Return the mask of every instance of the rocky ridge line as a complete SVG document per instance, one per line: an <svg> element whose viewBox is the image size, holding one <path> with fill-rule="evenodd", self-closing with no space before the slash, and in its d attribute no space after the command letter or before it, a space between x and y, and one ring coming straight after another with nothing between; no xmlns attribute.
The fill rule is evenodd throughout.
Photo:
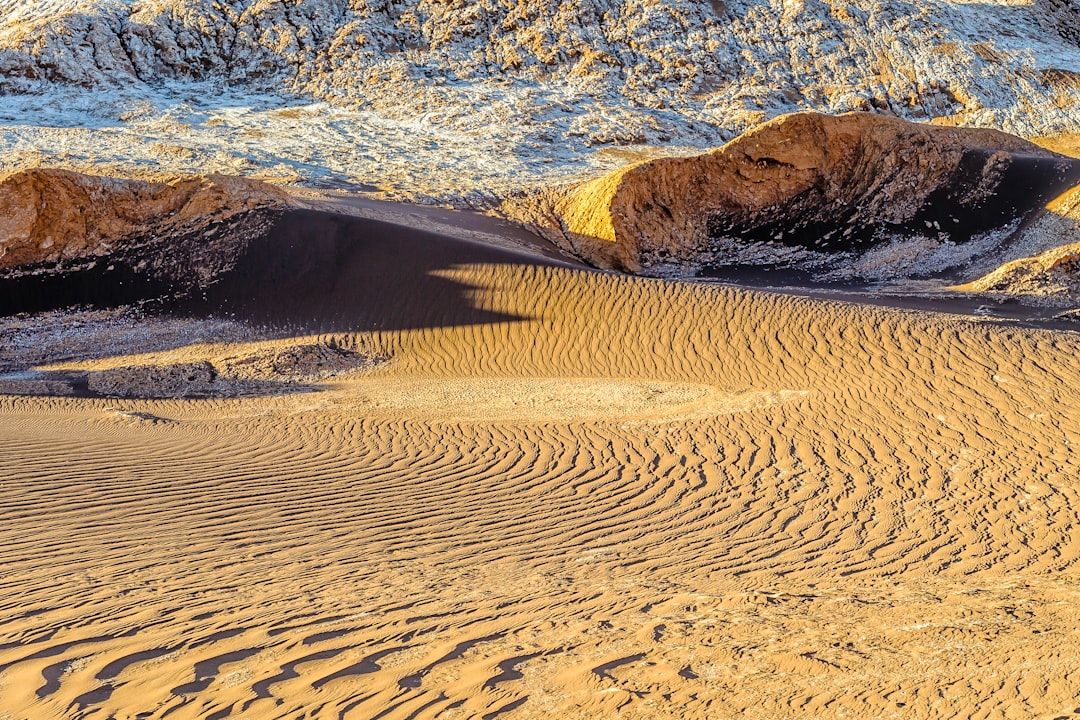
<svg viewBox="0 0 1080 720"><path fill-rule="evenodd" d="M779 3L757 0L571 0L543 4L529 0L299 0L289 3L239 0L88 0L70 3L3 0L0 12L0 92L34 92L47 82L91 86L158 84L173 81L213 81L225 86L281 90L354 107L369 107L396 117L442 116L442 122L467 124L468 99L499 104L507 88L573 87L583 103L565 109L574 120L564 131L600 143L662 142L674 134L739 132L770 117L799 109L838 112L873 109L913 119L947 118L956 123L999 127L1025 136L1080 129L1076 108L1080 100L1080 9L1075 0L1040 0L1028 5L986 3L973 6L930 0L907 3L856 0L798 0ZM512 123L551 125L552 101L539 95Z"/></svg>

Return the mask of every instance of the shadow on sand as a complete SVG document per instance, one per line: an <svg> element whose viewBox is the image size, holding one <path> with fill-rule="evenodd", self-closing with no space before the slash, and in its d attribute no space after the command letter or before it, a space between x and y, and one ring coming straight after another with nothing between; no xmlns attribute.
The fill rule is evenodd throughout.
<svg viewBox="0 0 1080 720"><path fill-rule="evenodd" d="M473 298L474 288L444 276L456 266L475 264L556 264L542 256L451 237L378 220L306 210L292 210L281 215L267 233L251 240L205 288L191 292L138 269L147 258L115 256L69 271L0 279L0 316L81 306L103 308L143 303L166 314L226 317L269 330L269 337L326 332L360 332L376 330L406 330L519 321L526 318L479 308Z"/></svg>

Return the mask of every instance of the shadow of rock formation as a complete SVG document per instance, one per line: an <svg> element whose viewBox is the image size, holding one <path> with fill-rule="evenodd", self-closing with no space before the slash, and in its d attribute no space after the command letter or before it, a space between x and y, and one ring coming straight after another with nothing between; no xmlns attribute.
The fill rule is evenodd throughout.
<svg viewBox="0 0 1080 720"><path fill-rule="evenodd" d="M403 330L514 321L522 318L484 309L475 302L473 288L445 276L445 272L459 265L521 262L523 256L516 252L372 219L296 209L281 217L267 233L250 244L234 265L200 293L174 303L175 309L196 314L221 314L256 325L284 328L290 332L356 332L376 330ZM528 263L545 263L530 255Z"/></svg>
<svg viewBox="0 0 1080 720"><path fill-rule="evenodd" d="M229 318L262 327L273 337L322 332L359 332L375 330L401 330L512 321L520 318L485 309L477 303L473 288L446 275L457 265L510 263L551 264L552 260L379 220L314 211L271 208L243 213L191 235L131 241L104 255L92 254L13 268L0 276L0 315L82 307L105 308L137 304L156 311L189 316Z"/></svg>

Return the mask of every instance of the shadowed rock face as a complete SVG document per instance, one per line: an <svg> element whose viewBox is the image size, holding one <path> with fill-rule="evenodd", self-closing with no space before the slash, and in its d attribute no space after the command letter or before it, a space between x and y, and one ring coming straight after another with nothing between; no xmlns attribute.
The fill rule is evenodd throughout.
<svg viewBox="0 0 1080 720"><path fill-rule="evenodd" d="M842 165L818 176L810 188L776 204L763 207L719 208L708 214L706 227L709 240L727 237L762 242L775 241L791 247L810 247L825 251L864 249L882 239L885 233L914 235L946 233L952 242L961 242L1024 218L1053 198L1077 173L1073 166L1059 159L978 149L963 150L951 171L919 181L909 175L907 163L888 158L866 163L860 172L847 173Z"/></svg>
<svg viewBox="0 0 1080 720"><path fill-rule="evenodd" d="M0 306L6 311L16 297L21 310L31 311L85 302L91 297L104 306L125 304L164 294L184 294L205 286L231 266L250 240L263 233L288 200L282 191L254 180L223 176L187 177L161 183L98 177L61 170L38 169L0 177L0 279L4 280Z"/></svg>
<svg viewBox="0 0 1080 720"><path fill-rule="evenodd" d="M863 112L834 116L808 113L785 116L758 128L715 151L697 157L660 159L630 166L608 176L569 189L553 201L554 222L545 229L549 235L597 265L636 272L653 259L725 263L723 253L744 244L765 243L828 252L864 250L899 236L933 238L938 242L963 243L975 236L1022 222L1080 180L1080 161L1052 153L1018 138L997 131L931 127Z"/></svg>
<svg viewBox="0 0 1080 720"><path fill-rule="evenodd" d="M1053 307L1076 307L1080 302L1080 186L1051 202L1046 213L1041 215L1025 229L1024 240L1034 254L1013 259L957 289L1010 296L1026 296L1030 302Z"/></svg>

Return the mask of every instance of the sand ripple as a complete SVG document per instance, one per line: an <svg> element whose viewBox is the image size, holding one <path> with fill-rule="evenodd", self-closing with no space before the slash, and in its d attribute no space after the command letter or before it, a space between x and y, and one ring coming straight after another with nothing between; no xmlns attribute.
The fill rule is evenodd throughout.
<svg viewBox="0 0 1080 720"><path fill-rule="evenodd" d="M88 400L0 397L0 491L0 717L285 718L775 717L1072 715L1080 705L1077 603L1080 599L1080 458L1080 336L566 270L503 265L458 267L480 306L525 320L366 334L356 338L393 360L370 375L336 380L313 394L193 400Z"/></svg>

